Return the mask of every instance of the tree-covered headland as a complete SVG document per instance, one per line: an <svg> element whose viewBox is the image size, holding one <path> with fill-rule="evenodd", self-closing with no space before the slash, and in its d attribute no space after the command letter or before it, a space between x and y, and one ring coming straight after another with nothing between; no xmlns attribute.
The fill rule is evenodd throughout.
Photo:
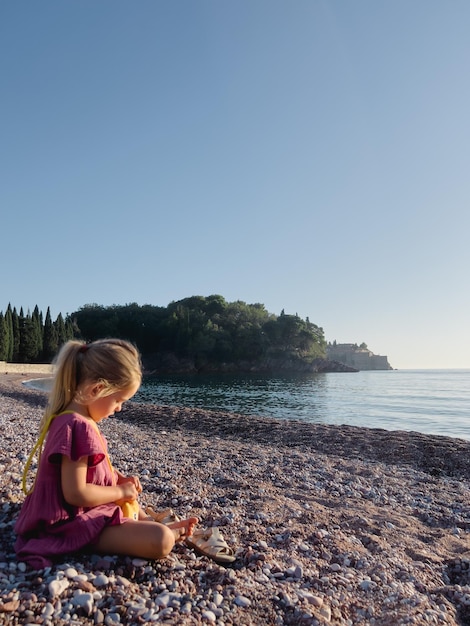
<svg viewBox="0 0 470 626"><path fill-rule="evenodd" d="M306 319L282 312L278 315L267 312L263 304L248 304L242 301L228 302L220 295L194 296L170 303L167 307L132 304L107 306L88 304L63 318L61 314L52 322L49 307L44 319L36 306L32 314L17 313L10 305L5 313L0 312L0 360L15 362L50 362L60 346L71 337L89 341L105 337L120 337L131 341L140 349L146 369L160 371L233 371L247 369L268 370L285 369L307 369L326 357L326 344L323 329Z"/></svg>

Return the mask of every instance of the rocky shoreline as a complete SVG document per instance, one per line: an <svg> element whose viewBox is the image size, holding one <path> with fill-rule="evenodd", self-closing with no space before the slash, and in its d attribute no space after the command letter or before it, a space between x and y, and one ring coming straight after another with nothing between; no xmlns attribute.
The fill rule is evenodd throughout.
<svg viewBox="0 0 470 626"><path fill-rule="evenodd" d="M194 358L179 358L173 353L160 352L154 355L147 355L144 359L144 366L147 375L188 374L254 373L325 373L329 372L346 373L359 372L356 368L337 361L325 358L316 358L312 360L307 360L299 357L282 355L278 356L271 355L252 361L243 360L235 362L218 363L214 362L197 363Z"/></svg>
<svg viewBox="0 0 470 626"><path fill-rule="evenodd" d="M21 474L27 454L34 442L46 395L25 387L21 374L0 375L0 429L3 444L0 459L2 505L0 519L0 624L207 624L247 626L274 625L339 625L470 624L470 442L445 437L343 426L314 425L199 410L128 403L120 415L102 424L115 466L125 472L140 474L144 487L143 502L159 509L170 506L180 515L197 514L203 526L217 525L238 556L232 567L222 567L180 544L167 559L155 562L109 555L70 555L46 570L32 571L16 561L12 548L14 523L22 501Z"/></svg>

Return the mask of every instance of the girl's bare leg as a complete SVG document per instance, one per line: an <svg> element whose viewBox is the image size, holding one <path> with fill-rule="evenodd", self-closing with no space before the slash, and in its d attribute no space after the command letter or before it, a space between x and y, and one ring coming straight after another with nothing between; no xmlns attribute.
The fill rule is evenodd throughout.
<svg viewBox="0 0 470 626"><path fill-rule="evenodd" d="M183 539L190 533L197 522L197 518L191 518L172 524L175 528L151 521L136 521L130 520L120 525L105 527L94 546L99 553L114 554L121 554L150 559L160 559L166 557L172 550L176 541Z"/></svg>

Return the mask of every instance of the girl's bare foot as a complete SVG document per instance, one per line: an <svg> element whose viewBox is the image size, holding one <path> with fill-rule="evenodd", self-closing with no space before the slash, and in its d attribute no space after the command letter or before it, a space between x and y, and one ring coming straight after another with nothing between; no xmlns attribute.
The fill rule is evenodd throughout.
<svg viewBox="0 0 470 626"><path fill-rule="evenodd" d="M199 521L198 517L190 517L190 518L171 523L167 525L174 533L176 542L182 541L193 534L194 528Z"/></svg>

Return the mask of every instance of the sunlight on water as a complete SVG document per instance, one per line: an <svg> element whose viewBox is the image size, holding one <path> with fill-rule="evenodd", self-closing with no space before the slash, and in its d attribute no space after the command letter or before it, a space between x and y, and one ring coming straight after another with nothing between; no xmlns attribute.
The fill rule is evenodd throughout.
<svg viewBox="0 0 470 626"><path fill-rule="evenodd" d="M147 379L136 397L137 401L167 405L188 406L279 418L329 424L344 424L392 430L408 430L470 439L470 370L404 370L349 373L335 373L271 377L255 375L237 376L182 376Z"/></svg>
<svg viewBox="0 0 470 626"><path fill-rule="evenodd" d="M369 372L271 376L253 375L203 375L171 376L146 378L134 399L138 402L199 408L278 418L328 424L343 424L391 430L405 430L470 439L470 370L397 370ZM24 383L45 390L50 387L51 379L42 378Z"/></svg>

